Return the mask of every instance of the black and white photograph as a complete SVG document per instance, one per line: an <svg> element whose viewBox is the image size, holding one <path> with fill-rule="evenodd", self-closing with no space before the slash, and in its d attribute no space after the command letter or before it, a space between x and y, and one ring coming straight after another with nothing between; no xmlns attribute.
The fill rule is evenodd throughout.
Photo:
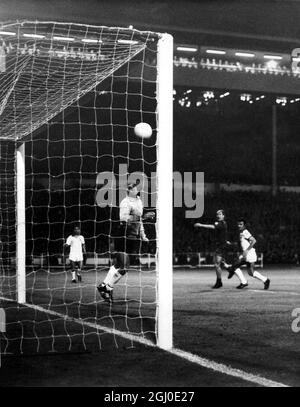
<svg viewBox="0 0 300 407"><path fill-rule="evenodd" d="M207 1L179 0L0 0L0 388L99 388L97 400L101 405L200 404L200 388L267 388L300 387L300 0Z"/></svg>

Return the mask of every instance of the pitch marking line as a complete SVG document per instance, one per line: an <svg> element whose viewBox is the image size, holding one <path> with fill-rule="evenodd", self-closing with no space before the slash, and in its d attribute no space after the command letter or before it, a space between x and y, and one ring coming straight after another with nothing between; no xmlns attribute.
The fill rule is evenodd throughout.
<svg viewBox="0 0 300 407"><path fill-rule="evenodd" d="M282 383L270 380L258 375L254 375L243 371L243 370L233 368L224 364L218 363L213 361L176 348L168 350L166 352L203 367L214 371L223 374L266 387L291 387ZM142 344L143 345L151 347L157 347L154 343L144 338L129 333L123 332L113 328L109 328L101 325L65 315L58 312L41 307L33 304L26 303L22 305L50 315L56 316L66 320L90 327L91 328L119 336L125 339ZM0 300L15 302L15 301L4 297L0 297Z"/></svg>
<svg viewBox="0 0 300 407"><path fill-rule="evenodd" d="M233 368L224 364L218 363L208 359L190 353L179 349L173 349L168 352L194 363L211 370L241 379L250 382L266 387L289 387L288 385L267 379L263 377L256 375L251 374L238 369Z"/></svg>
<svg viewBox="0 0 300 407"><path fill-rule="evenodd" d="M225 291L228 293L248 293L246 292L255 293L260 293L261 295L270 294L274 294L281 295L279 294L287 295L300 296L300 292L286 291L276 291L272 290L256 289L246 288L242 290L232 289L233 288L229 288ZM216 292L215 290L211 289L212 290L202 291L194 291L190 293L192 294L205 295L211 295L224 294L224 290ZM186 298L183 296L176 296L176 292L175 295L178 300L179 299Z"/></svg>
<svg viewBox="0 0 300 407"><path fill-rule="evenodd" d="M299 292L282 291L263 290L249 289L244 290L250 292L266 293L275 294L279 294L294 295L299 296L300 294Z"/></svg>

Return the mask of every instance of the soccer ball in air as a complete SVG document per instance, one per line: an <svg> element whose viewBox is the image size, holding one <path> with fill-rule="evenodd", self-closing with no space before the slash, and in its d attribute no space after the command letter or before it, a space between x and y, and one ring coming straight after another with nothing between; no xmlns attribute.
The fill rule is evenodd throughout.
<svg viewBox="0 0 300 407"><path fill-rule="evenodd" d="M144 138L150 138L152 134L152 130L151 126L147 123L143 122L139 122L141 123L136 124L134 128L134 132L137 137Z"/></svg>

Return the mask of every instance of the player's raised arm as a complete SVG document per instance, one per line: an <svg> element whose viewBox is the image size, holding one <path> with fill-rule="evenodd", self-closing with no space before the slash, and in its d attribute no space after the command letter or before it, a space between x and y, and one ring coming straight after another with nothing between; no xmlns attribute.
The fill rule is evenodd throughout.
<svg viewBox="0 0 300 407"><path fill-rule="evenodd" d="M195 223L194 226L196 228L214 229L215 229L215 225L209 224Z"/></svg>

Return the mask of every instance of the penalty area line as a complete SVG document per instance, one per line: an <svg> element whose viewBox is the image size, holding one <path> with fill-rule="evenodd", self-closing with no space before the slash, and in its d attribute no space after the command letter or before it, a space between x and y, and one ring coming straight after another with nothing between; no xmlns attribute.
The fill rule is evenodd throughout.
<svg viewBox="0 0 300 407"><path fill-rule="evenodd" d="M239 369L233 368L231 366L216 362L177 348L173 348L168 350L164 350L165 352L190 362L197 365L222 374L240 379L249 382L265 387L291 387L282 383L270 380L261 376L252 374ZM124 338L125 339L147 346L159 349L152 341L129 333L120 331L114 328L109 328L99 324L86 321L73 317L48 309L33 304L26 303L20 304L29 308L70 321L74 322L78 324L87 326L91 328ZM4 297L0 297L0 300L15 302L15 300L9 299Z"/></svg>

